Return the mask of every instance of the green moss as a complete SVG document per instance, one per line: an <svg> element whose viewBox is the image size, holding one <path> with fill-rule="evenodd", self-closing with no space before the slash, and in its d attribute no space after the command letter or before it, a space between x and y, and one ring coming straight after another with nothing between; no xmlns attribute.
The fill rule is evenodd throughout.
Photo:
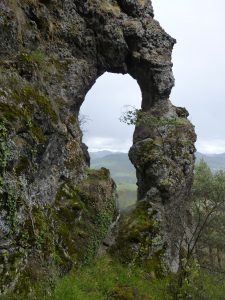
<svg viewBox="0 0 225 300"><path fill-rule="evenodd" d="M72 171L72 170L80 168L79 169L82 167L83 161L81 156L80 155L76 155L78 156L72 158L65 161L65 165L67 168L67 169Z"/></svg>
<svg viewBox="0 0 225 300"><path fill-rule="evenodd" d="M19 92L15 92L14 95L15 100L19 103L21 103L21 102L25 104L30 108L28 109L32 109L32 105L31 107L32 102L36 103L44 113L50 116L53 122L54 121L56 123L58 119L58 117L56 113L51 104L49 99L41 94L38 90L36 90L30 85L25 85Z"/></svg>
<svg viewBox="0 0 225 300"><path fill-rule="evenodd" d="M39 289L37 282L43 280L50 281L46 276L53 277L52 270L57 274L67 272L73 267L77 268L86 263L90 262L93 257L96 253L109 227L113 220L115 211L114 202L111 189L111 179L103 180L106 174L101 170L101 181L90 179L84 180L78 185L74 186L73 182L69 181L63 184L59 189L56 196L55 202L52 206L38 207L40 206L32 207L24 202L24 210L27 214L27 218L22 225L21 229L16 236L15 241L19 248L25 249L25 253L32 253L32 257L28 259L28 264L22 274L15 290L26 299L27 294L33 292L33 287ZM25 157L21 157L21 160L16 171L19 175L26 167L27 161ZM45 290L50 289L44 285ZM44 299L42 295L40 299Z"/></svg>
<svg viewBox="0 0 225 300"><path fill-rule="evenodd" d="M44 143L46 139L44 135L43 131L40 127L34 126L33 125L30 129L31 134L34 139L37 143Z"/></svg>
<svg viewBox="0 0 225 300"><path fill-rule="evenodd" d="M107 180L110 178L110 172L109 170L105 168L102 168L98 170L92 169L88 169L87 173L88 177L89 182L90 181Z"/></svg>
<svg viewBox="0 0 225 300"><path fill-rule="evenodd" d="M64 183L60 188L56 196L56 204L60 206L67 206L73 208L71 209L78 207L76 208L81 209L85 207L85 205L82 200L81 192L78 187L73 187L72 183Z"/></svg>
<svg viewBox="0 0 225 300"><path fill-rule="evenodd" d="M85 248L88 249L89 248L88 244L90 243L90 233L93 228L93 225L90 221L90 216L93 212L93 208L86 206L89 196L88 194L78 188L74 188L70 183L68 184L64 184L59 190L56 197L56 203L58 208L55 217L58 223L57 227L57 231L59 236L62 241L64 247L74 262L77 261L78 257L80 258L85 256ZM85 222L79 217L81 214L86 218ZM82 238L86 238L83 241Z"/></svg>
<svg viewBox="0 0 225 300"><path fill-rule="evenodd" d="M16 106L4 103L0 103L0 116L2 116L10 126L10 122L18 120L25 121L29 131L34 139L38 142L43 143L45 140L44 134L42 129L39 127L33 125L32 123L32 119L31 117L26 110L20 109L19 110Z"/></svg>
<svg viewBox="0 0 225 300"><path fill-rule="evenodd" d="M164 157L162 154L162 139L157 137L156 139L149 138L143 141L139 142L138 147L138 151L139 159L138 164L140 165L144 165L150 163L163 161Z"/></svg>
<svg viewBox="0 0 225 300"><path fill-rule="evenodd" d="M119 258L120 261L127 264L134 263L149 272L154 272L155 276L161 276L165 273L165 269L163 260L163 256L165 252L165 246L160 236L160 229L156 217L156 211L152 210L151 205L145 201L139 201L136 206L124 213L121 217L119 225L119 232L115 244L111 250L112 255Z"/></svg>
<svg viewBox="0 0 225 300"><path fill-rule="evenodd" d="M15 278L18 274L18 271L21 267L23 263L23 261L25 257L24 253L22 249L18 249L16 252L12 253L11 253L6 250L2 250L0 253L0 263L1 267L3 267L0 278L0 286L3 287L11 284Z"/></svg>
<svg viewBox="0 0 225 300"><path fill-rule="evenodd" d="M21 113L19 109L14 105L11 105L7 103L0 103L0 116L9 121L13 121L16 120L21 117Z"/></svg>
<svg viewBox="0 0 225 300"><path fill-rule="evenodd" d="M170 177L160 180L159 187L162 190L166 190L166 191L175 186L176 182L173 178L169 178Z"/></svg>
<svg viewBox="0 0 225 300"><path fill-rule="evenodd" d="M20 121L20 123L17 122L15 127L22 126L23 129L28 131L32 137L35 143L45 143L45 136L43 130L40 126L39 122L34 117L36 111L43 113L47 118L51 118L53 123L57 123L58 119L58 115L53 108L50 100L33 87L30 85L21 86L13 85L10 92L8 92L8 97L10 101L6 103L0 102L0 118L4 120L8 127L12 127L12 122Z"/></svg>
<svg viewBox="0 0 225 300"><path fill-rule="evenodd" d="M45 259L48 258L52 259L52 257L56 250L55 247L55 238L53 234L52 235L52 230L53 228L51 222L49 225L49 219L51 219L51 209L46 212L45 212L39 208L37 208L32 211L33 225L31 226L34 226L33 230L35 235L34 236L34 245L37 250L41 251L41 255L45 256Z"/></svg>
<svg viewBox="0 0 225 300"><path fill-rule="evenodd" d="M104 169L99 171L93 170L88 170L88 174L87 179L83 180L78 186L74 187L71 182L62 185L59 190L56 197L56 203L58 208L56 217L59 222L58 230L61 237L63 245L67 249L68 253L81 262L87 263L92 259L96 252L109 227L112 222L115 215L115 200L109 189L112 185L108 170ZM110 199L107 199L107 193L109 194ZM104 202L102 202L102 197L104 197Z"/></svg>
<svg viewBox="0 0 225 300"><path fill-rule="evenodd" d="M39 66L43 66L45 64L46 60L46 56L42 51L38 50L27 53L21 53L19 57L19 59L22 63L29 64L35 64Z"/></svg>

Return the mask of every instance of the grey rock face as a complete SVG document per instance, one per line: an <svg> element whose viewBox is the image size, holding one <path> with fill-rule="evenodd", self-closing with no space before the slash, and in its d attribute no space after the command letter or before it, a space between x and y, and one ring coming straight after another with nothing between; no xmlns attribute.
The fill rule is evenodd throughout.
<svg viewBox="0 0 225 300"><path fill-rule="evenodd" d="M147 113L150 120L156 120L156 125L153 124L136 127L134 138L134 145L130 148L129 156L136 168L138 183L138 195L139 199L148 202L157 210L161 217L162 237L167 246L166 255L167 264L171 270L176 272L179 266L179 252L186 247L184 239L188 239L188 229L191 225L191 220L189 212L190 198L190 191L193 177L194 159L195 148L194 144L196 137L193 126L187 119L187 111L182 108L177 108L171 105L170 101L158 101ZM156 115L158 119L155 119Z"/></svg>
<svg viewBox="0 0 225 300"><path fill-rule="evenodd" d="M178 124L155 124L154 129L147 126L136 127L134 138L134 144L130 151L130 157L137 170L139 198L158 206L162 216L162 235L168 246L168 264L171 269L178 255L172 246L180 241L180 232L175 230L171 220L177 220L182 216L187 216L188 204L188 196L192 179L195 134L183 110L174 108L169 101L169 96L174 83L172 71L171 54L175 40L167 34L153 17L152 1L114 0L88 0L14 1L2 0L0 6L0 186L0 244L7 248L0 251L1 278L0 287L2 292L14 286L22 272L21 266L32 261L31 249L38 245L31 242L27 225L37 214L36 210L41 210L41 225L45 224L44 218L48 218L48 212L57 211L56 198L64 184L78 186L88 178L87 167L89 159L86 149L82 144L82 133L79 128L78 113L87 93L96 81L104 72L127 73L137 80L142 93L142 110L151 116L165 120L176 119ZM69 256L58 232L56 240L64 257ZM34 237L38 238L40 230L31 223ZM66 208L74 205L74 201L66 203ZM29 238L24 238L21 232L27 232ZM109 202L109 195L103 194ZM60 218L55 222L61 224ZM105 201L100 196L99 201Z"/></svg>

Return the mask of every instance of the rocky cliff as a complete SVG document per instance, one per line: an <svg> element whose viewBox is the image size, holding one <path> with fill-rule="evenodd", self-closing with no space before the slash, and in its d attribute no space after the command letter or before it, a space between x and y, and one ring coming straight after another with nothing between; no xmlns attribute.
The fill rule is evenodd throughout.
<svg viewBox="0 0 225 300"><path fill-rule="evenodd" d="M116 213L115 202L115 187L106 169L94 172L88 168L89 158L86 147L82 142L82 133L79 127L78 114L86 95L99 76L106 72L129 74L138 81L142 94L142 111L154 122L139 124L135 129L134 142L129 155L137 171L139 201L136 207L121 218L115 244L111 249L111 253L119 252L121 259L129 252L128 259L144 262L150 268L154 265L176 271L179 263L179 250L188 227L188 203L193 171L195 134L184 109L174 107L168 99L174 83L172 71L171 54L175 40L168 35L154 18L151 0L22 0L2 0L0 4L0 294L12 289L29 289L29 281L34 281L48 270L54 274L65 272L72 267L90 259L95 253Z"/></svg>

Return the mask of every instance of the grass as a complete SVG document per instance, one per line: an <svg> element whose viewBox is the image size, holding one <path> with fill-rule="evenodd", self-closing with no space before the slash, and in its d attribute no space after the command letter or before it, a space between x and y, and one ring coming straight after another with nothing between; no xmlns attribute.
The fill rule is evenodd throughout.
<svg viewBox="0 0 225 300"><path fill-rule="evenodd" d="M83 300L92 299L96 300L117 299L131 300L135 299L154 300L172 300L173 298L169 292L170 277L162 279L152 279L151 275L136 267L123 265L113 260L108 256L104 256L96 259L90 265L86 266L79 272L74 272L60 280L57 285L53 295L45 300ZM189 299L196 300L225 300L225 284L224 275L211 274L207 272L200 272L199 276L186 291L190 298L185 298L185 296L180 296L179 300ZM133 290L136 292L137 298L131 295Z"/></svg>
<svg viewBox="0 0 225 300"><path fill-rule="evenodd" d="M97 258L87 265L78 271L74 270L69 274L59 279L54 283L52 279L41 281L34 285L30 294L27 296L15 293L0 297L1 300L80 300L114 300L132 300L136 299L151 300L174 300L170 292L173 285L174 276L160 279L153 278L152 274L147 273L137 266L131 265L123 265L116 260L107 255ZM225 274L213 274L206 271L201 271L199 275L195 279L186 290L185 296L180 295L177 299L182 300L192 299L193 300L225 300ZM54 286L54 290L50 293L50 286Z"/></svg>
<svg viewBox="0 0 225 300"><path fill-rule="evenodd" d="M218 273L215 272L211 273L207 271L203 270L202 269L198 278L194 283L191 290L192 290L192 299L205 300L224 300L225 298L225 276L224 272Z"/></svg>
<svg viewBox="0 0 225 300"><path fill-rule="evenodd" d="M155 280L150 278L150 275L138 268L133 266L126 266L122 265L118 262L114 261L108 256L104 256L97 259L89 265L84 267L80 272L73 272L59 281L52 296L45 299L52 300L80 300L93 299L97 300L110 299L120 299L119 294L127 297L122 299L134 299L129 297L133 290L139 295L140 299L148 299L157 300L170 299L167 293L167 280Z"/></svg>

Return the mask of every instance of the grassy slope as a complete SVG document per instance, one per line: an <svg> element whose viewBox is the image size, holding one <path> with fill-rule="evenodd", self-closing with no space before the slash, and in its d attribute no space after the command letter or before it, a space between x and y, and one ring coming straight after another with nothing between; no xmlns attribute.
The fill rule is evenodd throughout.
<svg viewBox="0 0 225 300"><path fill-rule="evenodd" d="M33 290L28 297L14 294L0 299L4 300L24 300L28 299L57 300L132 300L173 300L173 294L175 286L175 276L168 276L167 278L157 279L152 278L151 274L145 272L136 266L132 265L123 265L107 255L97 258L88 265L84 266L80 271L73 271L69 274L57 280L54 291L46 295L45 291L47 283L40 282L38 286L34 286ZM211 275L207 272L202 272L195 275L185 286L185 290L181 290L179 300L191 299L194 300L225 300L225 285L224 276L215 274Z"/></svg>
<svg viewBox="0 0 225 300"><path fill-rule="evenodd" d="M60 281L54 293L50 299L53 300L82 300L91 299L95 300L112 299L137 299L156 300L171 299L166 290L167 288L167 280L151 280L149 274L144 273L141 269L133 266L124 266L114 261L109 256L104 256L94 261L91 265L84 267L81 272L72 273ZM133 297L134 292L139 297L137 298Z"/></svg>
<svg viewBox="0 0 225 300"><path fill-rule="evenodd" d="M92 299L97 300L112 299L122 299L131 300L133 299L172 300L172 296L169 293L169 278L158 280L151 279L151 274L144 273L143 270L133 266L124 266L107 256L96 259L92 264L84 267L81 272L74 272L60 280L57 285L54 294L47 300L81 300ZM120 198L120 202L121 208L130 204L136 199L136 183L135 171L128 158L127 154L121 153L112 154L106 153L107 156L101 157L93 158L92 163L92 167L99 168L103 166L110 169L112 175L118 186L118 191ZM224 278L220 278L220 276L215 274L211 275L205 271L197 275L187 288L188 293L190 293L190 299L217 300L225 299L225 283ZM219 155L207 156L197 153L197 162L202 158L208 163L212 170L225 169L225 155ZM133 293L137 293L139 298L134 298ZM184 299L181 295L180 299ZM114 298L112 296L114 293Z"/></svg>
<svg viewBox="0 0 225 300"><path fill-rule="evenodd" d="M92 264L83 268L82 271L76 273L72 273L59 281L52 296L45 298L44 300L102 300L108 300L112 299L119 300L142 300L172 300L174 299L172 295L174 287L174 277L169 277L162 279L155 279L151 278L151 274L147 274L142 270L133 266L125 266L113 261L108 255L95 260ZM225 288L224 277L216 274L210 274L206 272L202 272L195 276L187 285L185 289L180 295L179 300L191 299L194 300L225 300Z"/></svg>

